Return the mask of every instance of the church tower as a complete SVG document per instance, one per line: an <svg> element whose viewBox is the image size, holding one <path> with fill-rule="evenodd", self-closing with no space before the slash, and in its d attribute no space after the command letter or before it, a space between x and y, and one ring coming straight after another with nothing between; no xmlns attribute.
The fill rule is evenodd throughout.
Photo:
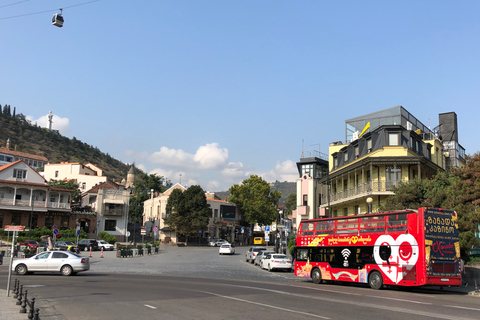
<svg viewBox="0 0 480 320"><path fill-rule="evenodd" d="M127 188L133 188L133 183L135 179L135 174L134 163L129 170L127 174L127 180L125 186Z"/></svg>

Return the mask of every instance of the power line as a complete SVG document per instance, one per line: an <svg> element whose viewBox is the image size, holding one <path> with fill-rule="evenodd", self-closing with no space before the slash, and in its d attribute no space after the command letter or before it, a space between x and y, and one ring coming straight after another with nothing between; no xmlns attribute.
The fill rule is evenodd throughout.
<svg viewBox="0 0 480 320"><path fill-rule="evenodd" d="M20 1L13 3L1 6L0 7L1 8L2 8L15 5L21 3L29 1L30 0L22 0L24 1Z"/></svg>
<svg viewBox="0 0 480 320"><path fill-rule="evenodd" d="M0 20L12 19L15 18L33 15L49 12L58 11L59 9L57 8L55 9L53 9L42 11L31 13L13 16L6 17L0 18ZM70 8L84 5L99 1L101 0L93 0L91 1L90 1L74 5L63 7L62 9ZM22 2L28 1L30 0L25 0Z"/></svg>

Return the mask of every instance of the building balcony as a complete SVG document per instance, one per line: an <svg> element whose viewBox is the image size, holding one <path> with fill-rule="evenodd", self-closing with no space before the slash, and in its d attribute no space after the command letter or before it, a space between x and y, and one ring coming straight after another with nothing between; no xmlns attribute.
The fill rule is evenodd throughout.
<svg viewBox="0 0 480 320"><path fill-rule="evenodd" d="M70 209L70 204L68 203L49 202L47 204L48 209L49 208L53 208L66 209Z"/></svg>
<svg viewBox="0 0 480 320"><path fill-rule="evenodd" d="M43 201L34 201L33 203L33 207L36 208L50 208L67 209L71 209L70 204L70 203ZM0 206L7 206L15 208L24 208L31 207L30 201L28 200L18 200L3 198L1 199L0 200Z"/></svg>
<svg viewBox="0 0 480 320"><path fill-rule="evenodd" d="M304 215L308 215L309 211L309 206L297 206L297 215L304 216Z"/></svg>
<svg viewBox="0 0 480 320"><path fill-rule="evenodd" d="M105 210L105 211L104 215L113 216L122 216L124 214L124 210L121 208L117 208L119 209L109 209Z"/></svg>
<svg viewBox="0 0 480 320"><path fill-rule="evenodd" d="M335 193L330 193L330 199L327 198L327 195L322 195L321 201L322 205L321 207L325 207L328 206L328 201L330 201L330 205L332 205L368 196L375 195L393 195L393 188L400 185L401 181L372 181L367 183L361 184L353 188L348 189Z"/></svg>
<svg viewBox="0 0 480 320"><path fill-rule="evenodd" d="M324 207L319 207L317 208L318 210L318 217L327 217L328 215L328 209Z"/></svg>

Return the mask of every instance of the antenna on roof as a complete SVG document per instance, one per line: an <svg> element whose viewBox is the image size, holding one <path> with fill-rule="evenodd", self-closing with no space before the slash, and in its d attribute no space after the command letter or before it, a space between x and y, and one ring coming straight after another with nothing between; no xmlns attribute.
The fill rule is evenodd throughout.
<svg viewBox="0 0 480 320"><path fill-rule="evenodd" d="M300 159L301 158L305 157L304 156L304 139L302 139L302 151Z"/></svg>

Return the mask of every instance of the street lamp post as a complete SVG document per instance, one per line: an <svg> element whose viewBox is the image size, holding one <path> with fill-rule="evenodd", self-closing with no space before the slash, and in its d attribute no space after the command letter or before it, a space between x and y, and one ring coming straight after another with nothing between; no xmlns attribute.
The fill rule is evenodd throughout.
<svg viewBox="0 0 480 320"><path fill-rule="evenodd" d="M150 189L151 199L151 206L150 219L149 219L151 223L151 230L153 238L153 241L155 241L155 235L153 230L154 220L155 220L153 215L154 205L153 199L154 197L154 189Z"/></svg>
<svg viewBox="0 0 480 320"><path fill-rule="evenodd" d="M368 213L372 213L372 207L373 199L372 197L368 197L366 200L368 207Z"/></svg>

